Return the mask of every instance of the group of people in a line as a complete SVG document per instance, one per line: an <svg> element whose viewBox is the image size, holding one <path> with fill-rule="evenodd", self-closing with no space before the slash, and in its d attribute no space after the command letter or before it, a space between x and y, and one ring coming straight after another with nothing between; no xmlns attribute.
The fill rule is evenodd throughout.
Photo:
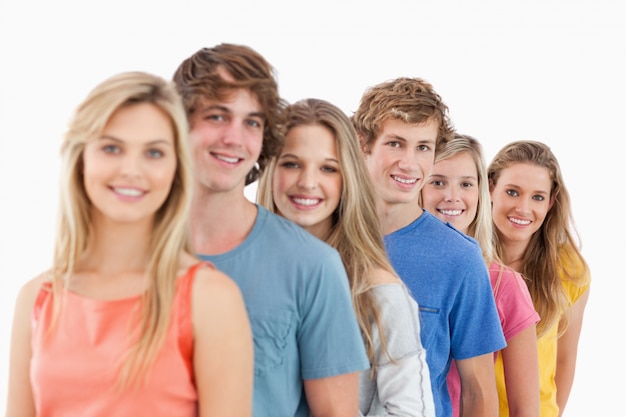
<svg viewBox="0 0 626 417"><path fill-rule="evenodd" d="M591 280L574 224L570 199L556 157L544 142L525 140L505 144L487 166L479 140L455 130L446 104L430 83L421 78L398 77L367 88L352 116L322 98L305 98L290 104L280 96L274 69L261 54L246 45L222 44L199 50L179 64L171 81L147 72L123 72L101 82L77 108L63 140L60 200L52 267L24 285L17 297L13 321L6 417L225 416L241 417L460 416L562 417L574 380L578 343ZM257 181L256 203L245 196L244 187Z"/></svg>

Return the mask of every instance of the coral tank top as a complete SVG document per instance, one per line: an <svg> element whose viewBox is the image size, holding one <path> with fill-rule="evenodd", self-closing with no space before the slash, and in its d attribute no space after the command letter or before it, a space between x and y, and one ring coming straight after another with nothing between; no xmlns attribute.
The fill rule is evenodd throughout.
<svg viewBox="0 0 626 417"><path fill-rule="evenodd" d="M191 289L196 269L205 263L199 263L190 268L185 274L178 278L171 322L163 345L143 384L120 390L116 388L121 361L127 349L132 320L140 306L141 296L137 296L115 300L97 300L84 297L68 291L63 291L62 306L53 332L49 332L53 314L51 285L47 283L42 286L35 303L32 320L32 352L30 377L36 411L38 417L79 416L83 417L148 416L196 416L198 411L192 364L193 352L193 333L191 317Z"/></svg>

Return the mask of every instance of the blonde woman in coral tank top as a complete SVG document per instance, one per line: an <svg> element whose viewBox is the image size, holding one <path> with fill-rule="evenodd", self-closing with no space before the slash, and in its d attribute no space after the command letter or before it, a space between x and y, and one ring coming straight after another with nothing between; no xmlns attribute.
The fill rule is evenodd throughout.
<svg viewBox="0 0 626 417"><path fill-rule="evenodd" d="M251 416L253 369L252 337L244 304L236 283L210 265L193 257L188 241L188 213L191 185L186 115L174 87L159 77L140 72L127 72L111 77L95 87L77 109L62 145L62 183L57 236L52 268L25 284L17 297L11 346L7 416L107 416Z"/></svg>

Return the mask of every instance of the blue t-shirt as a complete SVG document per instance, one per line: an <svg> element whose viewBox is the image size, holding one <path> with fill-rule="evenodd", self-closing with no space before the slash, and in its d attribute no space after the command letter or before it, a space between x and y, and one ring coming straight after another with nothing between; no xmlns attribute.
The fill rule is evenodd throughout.
<svg viewBox="0 0 626 417"><path fill-rule="evenodd" d="M254 415L258 417L280 417L309 416L309 409L303 387L303 380L329 377L368 369L369 365L361 335L352 306L346 272L338 252L297 225L257 205L258 212L254 227L246 240L233 250L221 255L199 255L200 259L208 260L238 283L243 295L250 320L254 338L255 369L253 407Z"/></svg>
<svg viewBox="0 0 626 417"><path fill-rule="evenodd" d="M392 264L419 304L421 327L421 338L430 372L437 417L452 416L452 410L446 380L452 358L456 360L469 358L497 351L506 346L490 283L489 274L478 243L474 240L423 210L422 216L407 226L386 236L385 242Z"/></svg>

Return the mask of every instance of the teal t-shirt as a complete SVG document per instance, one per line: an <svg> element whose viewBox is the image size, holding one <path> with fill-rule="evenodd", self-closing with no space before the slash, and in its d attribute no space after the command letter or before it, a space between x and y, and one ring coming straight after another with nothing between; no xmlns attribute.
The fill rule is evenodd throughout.
<svg viewBox="0 0 626 417"><path fill-rule="evenodd" d="M224 254L210 256L199 254L200 258L211 262L237 282L242 292L253 330L255 363L253 411L256 417L282 417L309 416L309 409L303 389L303 380L323 378L367 369L369 364L351 302L347 277L341 258L336 250L293 223L268 211L258 205L258 214L254 227L244 242L234 249Z"/></svg>

